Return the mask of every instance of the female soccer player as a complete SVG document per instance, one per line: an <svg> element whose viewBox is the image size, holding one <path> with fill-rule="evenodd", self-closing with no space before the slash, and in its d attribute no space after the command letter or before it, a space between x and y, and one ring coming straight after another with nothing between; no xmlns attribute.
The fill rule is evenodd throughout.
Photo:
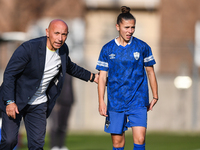
<svg viewBox="0 0 200 150"><path fill-rule="evenodd" d="M158 91L157 82L153 66L155 62L151 49L146 43L141 40L137 38L132 36L135 30L135 26L136 20L130 12L130 8L122 5L121 9L122 13L118 15L117 21L116 28L120 35L114 39L103 46L97 64L96 69L100 71L99 82L98 86L99 102L99 114L106 117L105 127L104 131L111 134L113 145L113 150L124 150L125 142L125 132L129 126L132 128L133 137L134 145L134 150L145 150L145 139L147 124L147 111L152 109L158 100ZM149 103L149 99L148 86L147 75L151 88L153 97L151 103ZM104 101L104 97L106 86L107 84L107 93L108 97L107 108Z"/></svg>

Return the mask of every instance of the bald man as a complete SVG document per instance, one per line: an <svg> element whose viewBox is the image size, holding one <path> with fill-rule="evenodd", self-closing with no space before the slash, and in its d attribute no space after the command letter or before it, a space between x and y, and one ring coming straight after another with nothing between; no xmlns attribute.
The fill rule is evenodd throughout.
<svg viewBox="0 0 200 150"><path fill-rule="evenodd" d="M28 144L28 150L43 150L45 134L46 132L46 119L50 114L61 91L66 73L85 81L98 82L98 74L94 74L72 62L69 56L69 52L68 47L65 43L68 35L68 26L63 20L56 19L51 21L46 31L46 36L30 40L25 42L16 49L11 58L5 70L3 82L0 89L0 108L2 111L2 124L0 150L12 150L17 144L18 135L21 119L23 118L27 134Z"/></svg>

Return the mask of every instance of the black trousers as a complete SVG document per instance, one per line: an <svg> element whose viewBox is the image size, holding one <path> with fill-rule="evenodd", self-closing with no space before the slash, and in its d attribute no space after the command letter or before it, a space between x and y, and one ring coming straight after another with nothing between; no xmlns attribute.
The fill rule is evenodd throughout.
<svg viewBox="0 0 200 150"><path fill-rule="evenodd" d="M64 105L56 104L54 108L50 117L50 118L52 122L50 129L50 147L58 146L60 148L64 146L65 146L65 139L67 131L68 122L69 114L70 116L71 105Z"/></svg>
<svg viewBox="0 0 200 150"><path fill-rule="evenodd" d="M17 115L16 119L12 119L12 118L7 116L6 112L2 112L2 122L1 137L0 150L13 150L16 145L17 145L18 139L18 134L21 120L23 117L27 134L28 144L28 149L31 150L43 150L45 136L46 130L46 117L47 103L41 103L43 104L35 105L28 105L18 114Z"/></svg>

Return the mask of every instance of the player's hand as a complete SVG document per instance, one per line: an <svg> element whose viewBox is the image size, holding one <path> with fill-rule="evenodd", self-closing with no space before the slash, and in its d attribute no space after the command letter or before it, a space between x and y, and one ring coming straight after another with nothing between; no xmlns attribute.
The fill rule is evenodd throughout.
<svg viewBox="0 0 200 150"><path fill-rule="evenodd" d="M11 118L16 119L16 113L19 114L18 108L16 104L17 103L12 103L6 106L6 115L7 113L8 117L13 117Z"/></svg>
<svg viewBox="0 0 200 150"><path fill-rule="evenodd" d="M99 103L99 111L100 115L107 117L108 116L107 113L107 107L105 103L106 102L103 102Z"/></svg>
<svg viewBox="0 0 200 150"><path fill-rule="evenodd" d="M158 100L154 99L153 99L150 104L147 108L147 111L152 110L153 110L154 105L156 104Z"/></svg>

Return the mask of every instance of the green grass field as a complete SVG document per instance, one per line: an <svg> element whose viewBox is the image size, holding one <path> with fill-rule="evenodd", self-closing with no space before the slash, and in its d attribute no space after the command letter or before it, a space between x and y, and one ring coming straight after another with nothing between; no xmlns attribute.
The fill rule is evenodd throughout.
<svg viewBox="0 0 200 150"><path fill-rule="evenodd" d="M146 150L200 150L200 133L177 133L157 132L148 132L146 138ZM66 143L67 147L71 150L112 150L112 146L111 139L110 135L105 133L97 134L99 133L79 133L81 134L75 133L69 133L67 140L66 138ZM133 148L132 136L129 132L126 135L126 141L125 150L132 150ZM44 150L49 150L49 139L47 134L45 141L45 143ZM20 150L26 150L28 149L24 146L20 148L17 149Z"/></svg>

